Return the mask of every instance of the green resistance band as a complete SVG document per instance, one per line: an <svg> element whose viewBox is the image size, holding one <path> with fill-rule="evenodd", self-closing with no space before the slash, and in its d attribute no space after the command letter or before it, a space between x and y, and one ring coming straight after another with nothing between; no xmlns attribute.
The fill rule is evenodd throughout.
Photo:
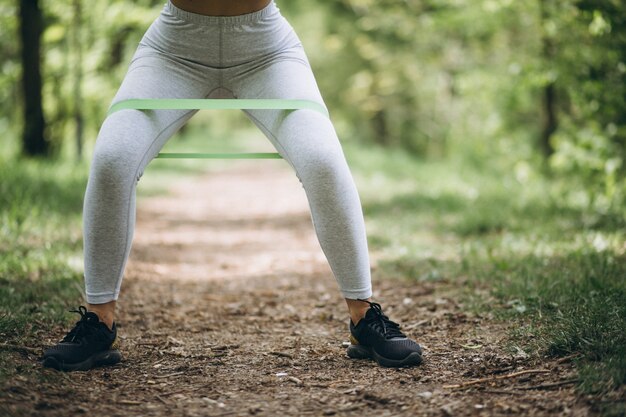
<svg viewBox="0 0 626 417"><path fill-rule="evenodd" d="M129 109L140 110L204 110L227 109L250 110L256 109L269 110L290 110L307 109L316 111L328 117L328 113L325 107L318 103L310 100L292 99L129 99L115 103L109 108L107 116L121 110ZM277 153L159 153L156 158L183 159L279 159L282 157Z"/></svg>

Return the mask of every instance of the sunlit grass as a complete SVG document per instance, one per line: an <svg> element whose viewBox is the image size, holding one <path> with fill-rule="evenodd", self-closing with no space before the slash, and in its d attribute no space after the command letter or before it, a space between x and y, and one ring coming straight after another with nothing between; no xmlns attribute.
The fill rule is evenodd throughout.
<svg viewBox="0 0 626 417"><path fill-rule="evenodd" d="M419 282L433 280L463 281L465 289L460 292L467 306L495 312L496 317L512 322L513 335L528 353L561 356L579 353L580 387L587 392L608 392L626 383L626 272L626 224L623 211L597 213L569 203L559 194L565 184L562 179L547 180L539 175L516 179L514 170L504 171L488 166L481 169L458 160L424 161L413 159L399 152L369 147L357 147L349 143L345 148L362 197L370 244L378 260L378 277L404 277ZM532 323L532 331L520 331Z"/></svg>
<svg viewBox="0 0 626 417"><path fill-rule="evenodd" d="M78 261L82 248L82 237L80 232L82 200L87 178L87 165L72 162L54 163L42 161L30 161L10 158L5 154L0 157L0 335L3 343L18 347L30 347L39 346L50 331L58 326L66 325L70 319L66 311L69 306L79 304L81 297L80 289L82 261ZM2 348L0 352L0 381L25 372L16 357L20 355L19 350Z"/></svg>

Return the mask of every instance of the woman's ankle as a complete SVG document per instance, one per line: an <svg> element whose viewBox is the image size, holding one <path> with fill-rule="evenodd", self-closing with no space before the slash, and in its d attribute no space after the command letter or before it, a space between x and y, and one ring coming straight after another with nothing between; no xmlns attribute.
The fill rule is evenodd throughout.
<svg viewBox="0 0 626 417"><path fill-rule="evenodd" d="M367 311L370 307L368 303L360 300L349 299L345 298L346 302L348 306L349 313L351 321L355 325L364 317ZM367 298L368 302L371 298Z"/></svg>
<svg viewBox="0 0 626 417"><path fill-rule="evenodd" d="M115 307L116 301L112 301L107 303L101 304L87 304L88 311L94 312L103 323L106 324L109 329L113 329L112 328L115 318Z"/></svg>

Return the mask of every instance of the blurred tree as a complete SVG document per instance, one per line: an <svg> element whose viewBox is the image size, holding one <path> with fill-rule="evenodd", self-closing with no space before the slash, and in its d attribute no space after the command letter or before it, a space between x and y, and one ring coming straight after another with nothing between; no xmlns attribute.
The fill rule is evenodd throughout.
<svg viewBox="0 0 626 417"><path fill-rule="evenodd" d="M24 121L22 139L24 153L31 156L40 155L47 155L49 150L49 144L45 137L45 122L42 104L42 89L41 68L40 47L41 35L44 29L42 16L38 0L20 0L19 14L20 24L22 71L22 80L24 111L23 115Z"/></svg>
<svg viewBox="0 0 626 417"><path fill-rule="evenodd" d="M78 160L82 159L84 124L84 119L82 109L83 104L82 91L82 76L83 78L82 63L83 58L82 49L82 29L83 25L82 18L82 7L81 0L73 0L73 39L72 43L74 51L74 59L73 66L74 70L73 79L73 116L75 124L75 136L77 156Z"/></svg>
<svg viewBox="0 0 626 417"><path fill-rule="evenodd" d="M625 162L626 152L626 2L614 0L562 0L554 3L548 14L547 27L553 34L555 49L551 64L552 69L548 78L555 80L561 98L558 107L560 123L551 140L555 153L550 159L553 170L571 178L576 178L582 187L570 190L571 196L601 212L620 207L626 198Z"/></svg>
<svg viewBox="0 0 626 417"><path fill-rule="evenodd" d="M557 95L556 80L552 79L548 79L543 88L542 97L543 123L539 139L539 146L545 158L549 158L554 152L554 148L551 142L551 138L558 126L557 115ZM540 6L540 16L542 29L541 33L542 53L543 60L547 63L553 62L555 58L555 50L554 35L547 29L551 15L549 9L554 0L539 0Z"/></svg>

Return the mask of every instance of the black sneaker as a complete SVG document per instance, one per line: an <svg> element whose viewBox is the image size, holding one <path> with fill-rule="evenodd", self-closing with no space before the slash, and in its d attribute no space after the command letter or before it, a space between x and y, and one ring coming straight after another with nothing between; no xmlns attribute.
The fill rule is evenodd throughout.
<svg viewBox="0 0 626 417"><path fill-rule="evenodd" d="M88 312L85 306L81 306L76 310L70 310L80 314L81 318L70 332L56 345L46 350L43 355L42 365L62 371L88 370L97 366L112 365L118 363L121 359L116 336L116 326L114 322L112 331L107 327L94 312Z"/></svg>
<svg viewBox="0 0 626 417"><path fill-rule="evenodd" d="M360 299L370 305L364 318L355 326L350 319L350 338L351 344L347 349L348 357L355 359L363 359L370 358L375 360L380 365L386 367L398 367L415 366L422 362L422 350L419 344L409 338L400 331L400 326L383 314L380 304Z"/></svg>

